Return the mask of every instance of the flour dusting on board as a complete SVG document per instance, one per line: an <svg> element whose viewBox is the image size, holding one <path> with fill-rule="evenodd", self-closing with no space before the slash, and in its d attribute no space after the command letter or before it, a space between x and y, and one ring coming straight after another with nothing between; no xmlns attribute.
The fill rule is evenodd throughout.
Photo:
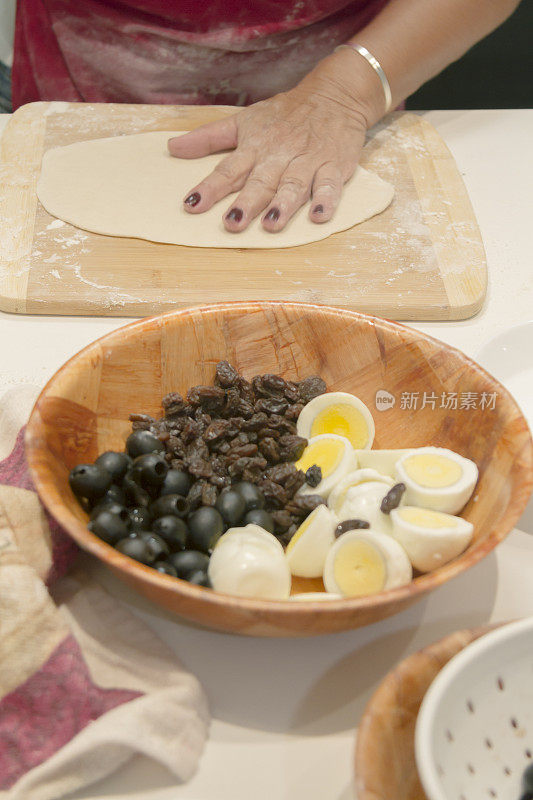
<svg viewBox="0 0 533 800"><path fill-rule="evenodd" d="M393 218L392 230L387 231L379 230L369 231L363 235L370 237L370 249L377 261L385 261L391 265L391 274L398 276L407 271L423 273L434 272L436 268L435 250L432 243L431 232L423 218L418 200L410 196L401 173L405 168L403 164L385 144L394 137L394 143L401 143L403 150L405 144L418 155L428 155L422 145L393 125L377 132L372 140L372 150L368 160L368 167L375 170L378 175L394 185L397 193L389 211ZM396 265L400 251L407 256L401 266ZM390 286L390 275L385 281Z"/></svg>
<svg viewBox="0 0 533 800"><path fill-rule="evenodd" d="M122 307L129 302L140 303L143 299L122 291L119 287L93 281L83 273L82 263L84 255L88 255L91 251L87 244L91 234L70 225L58 219L53 221L36 234L36 238L45 236L49 242L51 235L56 251L47 257L42 259L43 263L56 265L61 268L61 273L56 268L49 270L48 274L56 280L64 279L66 275L75 276L76 280L83 284L104 294L103 302L105 306L111 310L114 306ZM33 255L37 256L37 251L33 250ZM58 228L65 229L55 233Z"/></svg>
<svg viewBox="0 0 533 800"><path fill-rule="evenodd" d="M432 138L428 145L422 128L401 127L402 117L387 127L382 123L376 126L374 135L370 137L366 166L396 187L396 197L389 210L393 218L393 232L364 232L375 237L374 252L394 261L395 254L401 250L411 255L399 270L426 273L439 269L442 274L464 274L474 251L477 260L484 262L484 253L475 218L467 220L455 218L455 210L452 201L443 197L442 188L436 175L433 181L426 180L421 190L414 186L416 193L407 191L413 180L413 175L406 175L405 161L422 159L430 166L435 160L450 157L441 139ZM389 285L400 273L397 267L385 281Z"/></svg>
<svg viewBox="0 0 533 800"><path fill-rule="evenodd" d="M27 241L26 231L20 216L20 203L9 203L6 195L0 191L0 218L2 222L0 226L0 279L7 274L7 266L11 272L13 262L18 262L14 278L19 277L30 268L31 241ZM18 194L22 194L28 189L28 182L19 173L16 165L0 165L0 187L14 187Z"/></svg>
<svg viewBox="0 0 533 800"><path fill-rule="evenodd" d="M115 306L125 306L126 302L141 303L143 299L124 292L123 292L115 287L103 284L99 284L85 277L82 273L80 264L78 264L74 266L74 273L79 280L85 284L96 289L105 291L107 295L107 307L111 309Z"/></svg>

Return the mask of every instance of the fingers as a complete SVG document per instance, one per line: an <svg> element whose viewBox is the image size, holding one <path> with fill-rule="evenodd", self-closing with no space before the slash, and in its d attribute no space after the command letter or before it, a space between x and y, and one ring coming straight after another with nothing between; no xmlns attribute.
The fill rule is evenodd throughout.
<svg viewBox="0 0 533 800"><path fill-rule="evenodd" d="M281 177L278 188L267 209L262 219L262 226L270 232L277 232L283 229L291 217L309 198L315 172L316 166L312 161L299 158L291 162Z"/></svg>
<svg viewBox="0 0 533 800"><path fill-rule="evenodd" d="M177 137L170 138L167 144L169 152L172 156L182 158L199 158L209 154L235 148L237 144L237 127L234 115L226 118L201 126L190 132Z"/></svg>
<svg viewBox="0 0 533 800"><path fill-rule="evenodd" d="M208 210L217 202L229 194L241 189L245 182L254 164L254 154L250 151L236 151L219 162L211 174L206 177L201 183L189 190L184 200L184 208L191 213L201 213Z"/></svg>
<svg viewBox="0 0 533 800"><path fill-rule="evenodd" d="M226 229L232 232L239 232L245 229L254 218L263 211L273 198L282 175L286 167L286 160L272 159L256 166L251 172L241 192L234 200L231 206L227 211L223 219Z"/></svg>
<svg viewBox="0 0 533 800"><path fill-rule="evenodd" d="M251 151L236 151L221 161L207 178L188 192L184 200L184 208L191 213L202 213L229 194L241 190L224 215L223 220L226 229L232 232L239 232L245 229L256 216L266 209L261 225L269 232L281 231L294 214L306 203L312 192L312 200L309 212L310 221L323 224L332 218L340 201L344 183L350 176L349 172L344 176L340 167L333 162L322 164L316 171L313 161L301 158L293 161L287 166L285 161L272 159L254 166L255 154Z"/></svg>
<svg viewBox="0 0 533 800"><path fill-rule="evenodd" d="M343 175L343 169L332 160L317 166L317 160L308 155L300 156L288 164L286 159L272 158L257 165L255 151L238 149L218 163L210 175L199 184L188 191L184 199L184 209L191 213L203 213L229 194L240 191L238 196L227 210L223 218L226 229L233 232L243 231L257 215L265 211L261 222L266 231L273 232L281 231L296 212L313 194L308 218L315 223L327 222L333 217L341 196L343 185L353 170ZM201 127L180 137L171 138L168 142L169 153L173 156L183 158L197 158L226 149L238 147L237 127L234 116Z"/></svg>
<svg viewBox="0 0 533 800"><path fill-rule="evenodd" d="M338 166L332 162L320 166L314 177L312 191L312 199L309 213L309 217L312 222L319 223L323 223L328 221L332 218L340 200L344 182L342 173Z"/></svg>

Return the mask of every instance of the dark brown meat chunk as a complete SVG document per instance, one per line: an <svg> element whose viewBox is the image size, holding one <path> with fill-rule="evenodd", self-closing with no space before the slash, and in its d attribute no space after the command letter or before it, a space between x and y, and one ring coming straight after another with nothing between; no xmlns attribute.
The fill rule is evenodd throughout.
<svg viewBox="0 0 533 800"><path fill-rule="evenodd" d="M295 497L286 504L286 510L293 515L300 517L306 516L318 506L326 503L323 497L319 495L304 495L300 494Z"/></svg>
<svg viewBox="0 0 533 800"><path fill-rule="evenodd" d="M181 395L175 391L165 396L162 401L162 405L166 419L183 414L185 409L185 403Z"/></svg>
<svg viewBox="0 0 533 800"><path fill-rule="evenodd" d="M227 361L221 361L216 365L215 384L216 385L225 389L230 388L236 385L240 376L236 369Z"/></svg>
<svg viewBox="0 0 533 800"><path fill-rule="evenodd" d="M307 445L307 439L295 435L289 434L280 437L279 441L280 449L280 458L284 461L298 461L301 457Z"/></svg>
<svg viewBox="0 0 533 800"><path fill-rule="evenodd" d="M327 390L325 382L318 376L311 376L299 382L298 389L301 400L306 403L318 396L324 394Z"/></svg>

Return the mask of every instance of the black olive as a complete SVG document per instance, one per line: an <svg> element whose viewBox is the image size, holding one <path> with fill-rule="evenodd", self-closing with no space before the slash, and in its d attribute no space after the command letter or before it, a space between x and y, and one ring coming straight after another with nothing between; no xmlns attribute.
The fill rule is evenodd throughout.
<svg viewBox="0 0 533 800"><path fill-rule="evenodd" d="M128 471L122 481L122 487L125 491L126 497L128 503L138 507L148 507L152 501L150 494L143 488L139 484L135 479L135 474L130 471Z"/></svg>
<svg viewBox="0 0 533 800"><path fill-rule="evenodd" d="M390 512L398 507L401 501L402 497L406 490L406 487L404 483L396 483L382 499L380 507L381 512L385 514L390 514Z"/></svg>
<svg viewBox="0 0 533 800"><path fill-rule="evenodd" d="M131 459L125 452L106 451L96 458L95 464L107 470L111 475L114 481L120 482L131 465Z"/></svg>
<svg viewBox="0 0 533 800"><path fill-rule="evenodd" d="M209 558L206 554L192 550L186 550L169 555L166 561L172 565L175 569L179 578L187 579L189 575L199 570L207 571L209 563Z"/></svg>
<svg viewBox="0 0 533 800"><path fill-rule="evenodd" d="M130 519L128 511L122 504L115 502L107 502L104 500L96 505L91 511L91 520L95 519L103 511L109 512L118 516L128 525Z"/></svg>
<svg viewBox="0 0 533 800"><path fill-rule="evenodd" d="M144 532L151 531L151 523L139 522L131 522L129 528L131 534L139 535Z"/></svg>
<svg viewBox="0 0 533 800"><path fill-rule="evenodd" d="M175 469L169 469L165 477L160 490L160 495L177 494L184 496L188 494L191 484L190 479L186 472Z"/></svg>
<svg viewBox="0 0 533 800"><path fill-rule="evenodd" d="M187 526L183 520L173 515L167 515L158 518L151 523L151 530L162 538L169 545L170 549L175 551L184 550L186 546L188 531Z"/></svg>
<svg viewBox="0 0 533 800"><path fill-rule="evenodd" d="M130 536L117 542L115 549L127 556L145 564L151 564L154 560L152 553L146 541L139 536Z"/></svg>
<svg viewBox="0 0 533 800"><path fill-rule="evenodd" d="M153 487L160 487L163 482L168 471L168 465L164 457L158 453L149 453L137 457L134 461L131 471L132 476L141 486L149 491Z"/></svg>
<svg viewBox="0 0 533 800"><path fill-rule="evenodd" d="M247 512L253 509L257 509L264 508L265 504L265 497L258 487L250 482L246 481L242 481L232 486L232 491L239 493L244 500L246 509Z"/></svg>
<svg viewBox="0 0 533 800"><path fill-rule="evenodd" d="M274 533L274 521L270 513L267 512L263 509L253 509L247 513L244 518L244 524L254 524L259 526L270 533Z"/></svg>
<svg viewBox="0 0 533 800"><path fill-rule="evenodd" d="M99 500L109 488L112 482L112 477L109 472L101 467L93 464L81 464L74 467L69 474L69 484L74 494L78 497L82 497L92 501Z"/></svg>
<svg viewBox="0 0 533 800"><path fill-rule="evenodd" d="M108 544L114 544L129 535L128 524L117 514L105 510L102 511L88 523L88 529Z"/></svg>
<svg viewBox="0 0 533 800"><path fill-rule="evenodd" d="M342 522L338 524L335 530L335 537L337 538L346 532L350 530L357 529L369 529L370 525L368 521L360 519L350 519Z"/></svg>
<svg viewBox="0 0 533 800"><path fill-rule="evenodd" d="M170 551L168 544L157 534L150 531L143 531L138 534L146 543L149 551L152 557L152 561L158 560L167 557Z"/></svg>
<svg viewBox="0 0 533 800"><path fill-rule="evenodd" d="M174 494L170 495L164 495L153 502L149 507L151 513L154 519L162 516L171 515L179 517L185 517L189 511L189 504L185 497L178 494Z"/></svg>
<svg viewBox="0 0 533 800"><path fill-rule="evenodd" d="M166 561L158 561L153 564L153 569L161 573L169 575L177 578L177 573L175 568L171 564Z"/></svg>
<svg viewBox="0 0 533 800"><path fill-rule="evenodd" d="M246 511L246 504L244 499L239 492L230 489L221 493L217 499L215 507L220 513L228 525L237 525L243 517Z"/></svg>
<svg viewBox="0 0 533 800"><path fill-rule="evenodd" d="M114 502L119 503L122 505L126 505L126 494L124 490L120 485L112 484L99 501L101 503L110 502Z"/></svg>
<svg viewBox="0 0 533 800"><path fill-rule="evenodd" d="M152 516L147 507L135 506L128 509L128 513L130 521L130 531L137 532L151 530Z"/></svg>
<svg viewBox="0 0 533 800"><path fill-rule="evenodd" d="M126 441L126 445L127 453L133 458L146 454L154 452L165 452L165 446L161 441L148 431L144 430L137 430L130 434Z"/></svg>
<svg viewBox="0 0 533 800"><path fill-rule="evenodd" d="M189 535L190 542L193 548L209 554L224 531L224 522L222 516L215 508L208 506L203 506L191 514L188 519Z"/></svg>
<svg viewBox="0 0 533 800"><path fill-rule="evenodd" d="M186 580L190 583L196 585L211 588L211 584L208 577L207 571L203 570L197 570L192 573L189 576Z"/></svg>
<svg viewBox="0 0 533 800"><path fill-rule="evenodd" d="M314 464L308 468L305 474L305 480L307 484L313 488L317 487L322 480L322 471L320 465Z"/></svg>

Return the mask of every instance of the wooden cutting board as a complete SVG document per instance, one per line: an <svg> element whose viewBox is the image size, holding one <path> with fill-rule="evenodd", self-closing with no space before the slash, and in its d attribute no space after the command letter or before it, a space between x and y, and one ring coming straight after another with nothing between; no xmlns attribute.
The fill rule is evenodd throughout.
<svg viewBox="0 0 533 800"><path fill-rule="evenodd" d="M473 316L482 305L487 281L484 248L467 192L452 156L434 128L421 117L407 113L391 114L370 136L360 163L394 185L397 193L390 207L372 219L318 242L298 247L265 250L192 248L89 233L50 217L38 202L35 191L43 153L51 147L88 139L155 130L183 131L235 112L233 107L163 106L42 102L19 108L4 131L0 152L0 309L17 313L78 315L143 316L190 304L228 300L275 299L305 301L343 306L400 320L458 319ZM176 203L189 187L176 187Z"/></svg>

